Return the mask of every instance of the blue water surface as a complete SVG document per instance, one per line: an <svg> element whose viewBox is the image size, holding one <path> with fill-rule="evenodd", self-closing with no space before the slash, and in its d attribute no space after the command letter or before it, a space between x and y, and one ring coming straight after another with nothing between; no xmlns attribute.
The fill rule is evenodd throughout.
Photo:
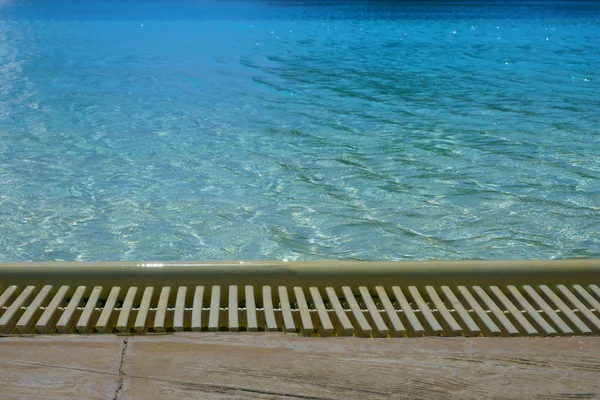
<svg viewBox="0 0 600 400"><path fill-rule="evenodd" d="M0 0L0 260L77 260L362 259L373 260L478 258L483 259L600 257L600 1L362 1L54 0Z"/></svg>

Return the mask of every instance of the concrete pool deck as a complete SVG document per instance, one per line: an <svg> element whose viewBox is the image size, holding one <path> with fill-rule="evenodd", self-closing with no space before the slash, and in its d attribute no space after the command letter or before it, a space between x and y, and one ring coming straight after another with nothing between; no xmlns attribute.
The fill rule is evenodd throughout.
<svg viewBox="0 0 600 400"><path fill-rule="evenodd" d="M537 398L600 398L600 337L474 338L454 337L398 338L394 339L332 338L309 338L280 333L183 332L175 334L132 336L107 335L49 336L39 335L0 337L0 399L230 399L251 398L276 399L283 398L324 399L445 398L469 399L498 398L530 399Z"/></svg>

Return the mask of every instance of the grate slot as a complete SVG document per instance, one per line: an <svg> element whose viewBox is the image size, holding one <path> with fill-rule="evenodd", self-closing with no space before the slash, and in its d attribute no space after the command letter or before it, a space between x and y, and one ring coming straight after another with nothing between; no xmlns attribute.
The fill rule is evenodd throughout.
<svg viewBox="0 0 600 400"><path fill-rule="evenodd" d="M544 285L540 285L541 291L562 311L563 315L571 321L577 328L580 332L584 334L591 333L591 331L573 312L548 286Z"/></svg>
<svg viewBox="0 0 600 400"><path fill-rule="evenodd" d="M519 334L518 330L514 326L508 319L504 313L487 294L480 286L474 286L473 289L477 295L481 298L488 308L492 311L493 315L497 318L500 323L505 329L509 335L513 336Z"/></svg>
<svg viewBox="0 0 600 400"><path fill-rule="evenodd" d="M599 299L600 297L600 289L597 285L593 284L591 285L589 285L589 287L595 294ZM596 310L600 312L600 310Z"/></svg>
<svg viewBox="0 0 600 400"><path fill-rule="evenodd" d="M452 316L451 314L436 292L434 287L430 286L426 286L426 290L430 298L437 309L448 325L452 334L459 334L463 331L461 327Z"/></svg>
<svg viewBox="0 0 600 400"><path fill-rule="evenodd" d="M342 290L347 303L349 306L353 316L355 320L360 333L363 336L371 336L372 330L368 322L365 317L361 308L357 302L351 288L347 286L343 286Z"/></svg>
<svg viewBox="0 0 600 400"><path fill-rule="evenodd" d="M442 291L454 309L456 311L471 333L475 335L481 335L481 330L475 323L467 311L462 304L448 286L442 286Z"/></svg>
<svg viewBox="0 0 600 400"><path fill-rule="evenodd" d="M502 332L495 323L491 319L468 290L465 286L459 286L458 289L463 298L466 300L469 305L475 312L478 317L492 335L498 335Z"/></svg>
<svg viewBox="0 0 600 400"><path fill-rule="evenodd" d="M77 330L81 333L87 333L91 318L95 310L96 305L100 297L102 291L102 287L95 287L92 291L82 313L81 314L76 326L77 326Z"/></svg>
<svg viewBox="0 0 600 400"><path fill-rule="evenodd" d="M507 309L528 335L532 336L538 334L538 332L523 315L521 311L516 308L515 306L497 286L493 286L489 288L495 296L499 299L503 306Z"/></svg>
<svg viewBox="0 0 600 400"><path fill-rule="evenodd" d="M577 309L598 329L600 329L600 320L571 292L566 286L562 285L558 285L557 287L559 290L573 305Z"/></svg>
<svg viewBox="0 0 600 400"><path fill-rule="evenodd" d="M57 329L62 333L71 333L72 327L74 323L74 317L76 313L77 308L87 288L84 286L79 286L76 290L69 303L63 312L57 324Z"/></svg>
<svg viewBox="0 0 600 400"><path fill-rule="evenodd" d="M556 330L545 321L542 317L533 307L527 300L518 290L515 286L509 285L507 288L511 294L515 299L528 314L542 329L546 335L552 336L556 334Z"/></svg>
<svg viewBox="0 0 600 400"><path fill-rule="evenodd" d="M20 315L22 311L21 308L31 296L35 290L35 286L29 285L25 289L17 298L7 309L0 319L0 331L6 333L11 333L12 330L17 319Z"/></svg>
<svg viewBox="0 0 600 400"><path fill-rule="evenodd" d="M311 296L321 323L320 326L322 335L327 336L331 335L334 331L334 329L320 294L318 288L312 287L308 290L310 290Z"/></svg>
<svg viewBox="0 0 600 400"><path fill-rule="evenodd" d="M346 312L340 302L337 294L334 288L330 287L326 287L326 292L330 302L339 322L339 326L337 330L340 334L345 336L350 335L354 332L354 328L347 315Z"/></svg>
<svg viewBox="0 0 600 400"><path fill-rule="evenodd" d="M566 335L570 335L574 333L572 329L560 318L553 308L549 306L541 296L529 285L526 285L522 287L530 297L554 323L562 333Z"/></svg>
<svg viewBox="0 0 600 400"><path fill-rule="evenodd" d="M367 308L375 326L380 335L388 335L389 331L376 305L371 296L367 287L361 286L359 289L362 298Z"/></svg>
<svg viewBox="0 0 600 400"><path fill-rule="evenodd" d="M402 291L400 287L394 286L392 290L400 307L407 319L409 323L412 328L415 335L424 335L424 329L407 300Z"/></svg>
<svg viewBox="0 0 600 400"><path fill-rule="evenodd" d="M409 286L409 292L427 322L435 334L441 334L443 331L443 329L439 323L435 318L432 313L429 307L425 301L421 296L418 290L415 286Z"/></svg>
<svg viewBox="0 0 600 400"><path fill-rule="evenodd" d="M17 333L28 333L34 325L36 316L40 314L41 311L40 308L50 293L52 289L52 285L45 285L28 307L19 320L16 325Z"/></svg>
<svg viewBox="0 0 600 400"><path fill-rule="evenodd" d="M574 285L573 287L581 297L585 299L592 307L592 308L596 310L596 312L600 313L600 302L599 302L591 295L580 285Z"/></svg>
<svg viewBox="0 0 600 400"><path fill-rule="evenodd" d="M0 297L0 310L6 304L10 301L17 290L17 286L12 285L14 286L9 286Z"/></svg>
<svg viewBox="0 0 600 400"><path fill-rule="evenodd" d="M399 318L397 313L385 290L382 286L377 286L376 289L377 294L386 312L386 314L394 330L394 334L402 335L406 334L406 330L404 326Z"/></svg>
<svg viewBox="0 0 600 400"><path fill-rule="evenodd" d="M70 287L65 285L60 287L60 288L48 306L44 311L42 315L38 321L35 327L38 333L42 334L46 334L50 333L54 330L56 322L57 316L57 311L59 307L63 302L65 298Z"/></svg>

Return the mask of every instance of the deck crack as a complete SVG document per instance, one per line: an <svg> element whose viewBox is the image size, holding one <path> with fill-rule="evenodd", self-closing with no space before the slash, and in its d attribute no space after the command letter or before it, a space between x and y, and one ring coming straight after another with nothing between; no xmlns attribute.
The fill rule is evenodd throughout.
<svg viewBox="0 0 600 400"><path fill-rule="evenodd" d="M112 399L113 400L118 400L119 394L123 386L124 381L124 377L125 375L123 370L125 357L128 346L128 338L125 338L122 343L121 348L120 358L119 373L118 377L119 375L118 385L115 394Z"/></svg>

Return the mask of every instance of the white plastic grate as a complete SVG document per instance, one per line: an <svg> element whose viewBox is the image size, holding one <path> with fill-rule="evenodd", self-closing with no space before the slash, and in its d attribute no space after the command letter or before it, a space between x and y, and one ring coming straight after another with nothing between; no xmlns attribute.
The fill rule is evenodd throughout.
<svg viewBox="0 0 600 400"><path fill-rule="evenodd" d="M442 336L516 336L588 334L600 335L600 292L597 285L581 283L565 285L480 285L451 287L447 286L395 286L323 287L233 285L153 286L100 286L4 285L0 290L0 334L19 334L127 333L170 332L189 330L202 331L277 331L314 336L394 337L431 335Z"/></svg>

